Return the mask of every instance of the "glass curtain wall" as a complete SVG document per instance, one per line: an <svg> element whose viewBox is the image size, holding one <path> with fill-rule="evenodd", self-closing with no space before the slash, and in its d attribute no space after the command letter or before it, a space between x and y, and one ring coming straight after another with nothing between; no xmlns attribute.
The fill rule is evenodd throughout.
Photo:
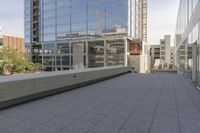
<svg viewBox="0 0 200 133"><path fill-rule="evenodd" d="M31 4L31 0L26 0L24 3L24 28L25 44L25 48L28 55L32 54L31 53L31 8L32 10ZM31 59L31 58L29 55L30 59Z"/></svg>
<svg viewBox="0 0 200 133"><path fill-rule="evenodd" d="M104 41L92 41L88 42L88 58L89 62L88 67L91 68L98 67L102 67L104 66L105 58L105 48Z"/></svg>
<svg viewBox="0 0 200 133"><path fill-rule="evenodd" d="M43 8L42 11L42 20L43 40L42 40L43 42L56 41L56 14L56 3L58 3L54 0L43 0L42 7Z"/></svg>
<svg viewBox="0 0 200 133"><path fill-rule="evenodd" d="M180 68L179 69L184 72L186 67L185 68L186 60L186 49L184 44L183 43L180 47L179 52L179 64Z"/></svg>
<svg viewBox="0 0 200 133"><path fill-rule="evenodd" d="M123 65L124 65L124 60L125 48L125 44L124 40L109 40L111 41L106 41L107 47L107 66Z"/></svg>
<svg viewBox="0 0 200 133"><path fill-rule="evenodd" d="M195 21L195 20L193 16L197 15L195 13L196 10L200 10L197 6L199 2L199 0L181 0L180 4L179 11L177 19L176 31L176 35L181 35L181 40L179 43L181 44L176 44L176 45L178 49L177 50L179 57L178 56L179 62L179 70L181 70L183 72L190 78L194 81L196 81L200 86L200 63L199 36L199 21ZM191 26L190 21L194 21L194 25L192 25ZM189 33L188 30L186 33L186 28L188 28L190 29Z"/></svg>
<svg viewBox="0 0 200 133"><path fill-rule="evenodd" d="M50 43L46 44L43 44L43 56L44 54L43 59L43 65L45 66L45 70L50 71L54 71L56 67L56 60L55 56L56 58L55 53L55 44L53 43L50 44Z"/></svg>
<svg viewBox="0 0 200 133"><path fill-rule="evenodd" d="M124 61L125 49L125 44L123 37L128 37L128 33L130 33L131 28L127 28L130 20L127 15L130 15L128 5L129 7L129 0L39 0L39 4L37 8L39 8L38 13L40 25L39 26L39 39L38 46L40 43L41 47L34 46L33 51L31 45L33 43L33 39L32 34L34 32L32 28L33 22L33 0L26 0L24 4L25 10L25 37L26 47L27 51L31 54L35 53L43 55L41 56L43 65L45 66L47 70L64 70L73 69L76 64L77 64L75 60L78 58L83 62L83 67L99 67L107 65L123 65ZM75 57L74 53L79 51L73 50L81 44L75 42L79 42L84 43L84 47L80 46L79 50L85 49L86 52L83 52L83 58ZM133 11L140 14L140 1L136 0L136 5L134 5L139 7ZM140 27L139 16L141 15L135 15L136 19L138 20L135 24L136 27ZM137 28L134 29L138 33L134 33L139 35L140 30L136 30ZM117 37L117 41L113 39ZM106 41L108 40L112 40L114 41ZM115 59L119 57L119 60Z"/></svg>
<svg viewBox="0 0 200 133"><path fill-rule="evenodd" d="M69 43L58 43L56 46L56 68L59 70L69 70L70 68L70 53L69 55L70 51L70 47Z"/></svg>
<svg viewBox="0 0 200 133"><path fill-rule="evenodd" d="M56 10L57 14L56 12L57 16L57 26L55 30L56 30L57 34L57 40L69 40L71 36L70 35L71 31L70 24L71 22L70 17L71 19L70 11L71 7L70 2L72 0L58 0L57 3L57 12Z"/></svg>
<svg viewBox="0 0 200 133"><path fill-rule="evenodd" d="M75 66L80 67L75 60L83 61L83 66L86 67L88 62L88 67L101 67L105 65L106 58L104 59L106 48L103 41L88 41L88 57L84 52L83 57L78 57L74 53L74 49L76 48L80 50L83 49L76 44L78 43L72 42L78 39L83 39L94 38L94 39L107 37L124 36L128 36L128 0L64 0L41 0L41 41L43 45L43 63L49 70L52 66L59 70L64 70L72 68ZM113 53L112 57L110 54L107 56L108 60L108 65L120 65L124 63L124 45L124 40L122 45L121 41L118 41L115 45L108 41L108 53ZM119 55L120 60L116 60Z"/></svg>
<svg viewBox="0 0 200 133"><path fill-rule="evenodd" d="M25 42L26 44L30 44L31 42L31 28L30 30L31 26L30 23L31 25L31 7L32 9L31 4L31 0L26 0L26 2L24 2L24 26L25 36L24 34L25 38Z"/></svg>
<svg viewBox="0 0 200 133"><path fill-rule="evenodd" d="M107 36L111 36L115 35L122 36L128 35L128 0L72 0L42 0L42 20L43 40L44 42L51 41L75 39L86 38L95 38Z"/></svg>
<svg viewBox="0 0 200 133"><path fill-rule="evenodd" d="M200 49L199 51L200 46L199 39L199 30L200 32L199 28L200 28L199 26L200 22L198 22L194 28L193 31L193 38L192 42L194 47L193 50L194 53L195 51L195 54L193 54L194 62L196 66L195 67L196 71L195 69L196 80L200 86L200 51L199 53ZM194 57L195 56L197 57Z"/></svg>

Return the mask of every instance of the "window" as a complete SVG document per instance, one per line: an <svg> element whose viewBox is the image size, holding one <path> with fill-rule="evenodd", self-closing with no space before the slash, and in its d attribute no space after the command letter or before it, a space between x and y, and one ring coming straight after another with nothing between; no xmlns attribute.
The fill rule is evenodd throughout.
<svg viewBox="0 0 200 133"><path fill-rule="evenodd" d="M69 43L58 43L57 46L57 54L69 54Z"/></svg>

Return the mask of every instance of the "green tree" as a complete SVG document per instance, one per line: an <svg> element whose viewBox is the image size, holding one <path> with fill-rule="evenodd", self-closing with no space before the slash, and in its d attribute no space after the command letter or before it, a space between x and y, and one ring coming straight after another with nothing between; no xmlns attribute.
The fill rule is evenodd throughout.
<svg viewBox="0 0 200 133"><path fill-rule="evenodd" d="M26 59L25 55L20 55L18 51L16 50L11 49L7 47L2 47L4 48L0 49L0 75L12 75L18 73L28 73L33 72L40 71L42 70L42 66L39 64L35 64L31 62Z"/></svg>

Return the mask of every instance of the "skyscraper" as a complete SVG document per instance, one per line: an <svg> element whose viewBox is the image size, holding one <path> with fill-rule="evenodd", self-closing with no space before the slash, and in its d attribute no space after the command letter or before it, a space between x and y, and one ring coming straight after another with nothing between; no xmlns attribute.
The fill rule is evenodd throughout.
<svg viewBox="0 0 200 133"><path fill-rule="evenodd" d="M132 40L137 39L142 40L142 35L144 38L144 32L142 32L142 26L145 30L145 23L141 23L145 15L143 11L145 3L142 3L141 0L25 0L25 8L24 12L25 16L25 36L26 48L30 55L30 59L34 62L41 63L45 66L46 70L59 70L78 69L118 65L127 65L129 44Z"/></svg>

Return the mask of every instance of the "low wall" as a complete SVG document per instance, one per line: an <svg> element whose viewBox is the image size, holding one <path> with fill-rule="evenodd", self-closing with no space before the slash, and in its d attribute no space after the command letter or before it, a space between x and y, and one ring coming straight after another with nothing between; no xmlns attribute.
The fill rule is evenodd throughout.
<svg viewBox="0 0 200 133"><path fill-rule="evenodd" d="M15 105L19 104L40 98L71 90L80 87L88 85L97 82L117 76L130 72L131 72L131 68L129 67L110 67L108 68L95 68L82 70L78 70L59 72L47 72L35 74L29 74L19 75L4 77L0 77L0 109L6 108Z"/></svg>

